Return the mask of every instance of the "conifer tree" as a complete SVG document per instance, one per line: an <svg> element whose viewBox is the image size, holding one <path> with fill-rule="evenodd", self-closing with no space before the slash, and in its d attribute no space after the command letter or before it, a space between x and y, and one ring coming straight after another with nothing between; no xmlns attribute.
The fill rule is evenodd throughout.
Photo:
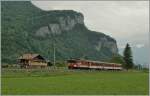
<svg viewBox="0 0 150 96"><path fill-rule="evenodd" d="M127 43L126 47L125 47L123 55L125 56L123 57L125 62L124 66L128 71L128 69L132 69L134 65L133 62L132 53L130 45Z"/></svg>

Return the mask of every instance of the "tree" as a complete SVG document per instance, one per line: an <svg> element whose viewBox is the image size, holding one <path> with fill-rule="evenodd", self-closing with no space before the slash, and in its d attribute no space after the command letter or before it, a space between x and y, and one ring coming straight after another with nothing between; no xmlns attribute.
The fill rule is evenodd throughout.
<svg viewBox="0 0 150 96"><path fill-rule="evenodd" d="M130 45L127 43L126 47L125 47L123 55L125 56L123 58L125 62L124 66L128 71L128 69L132 69L134 64L133 65L132 53Z"/></svg>
<svg viewBox="0 0 150 96"><path fill-rule="evenodd" d="M113 55L111 59L110 58L109 62L122 64L123 66L124 62L123 56L122 56L118 54L114 55Z"/></svg>

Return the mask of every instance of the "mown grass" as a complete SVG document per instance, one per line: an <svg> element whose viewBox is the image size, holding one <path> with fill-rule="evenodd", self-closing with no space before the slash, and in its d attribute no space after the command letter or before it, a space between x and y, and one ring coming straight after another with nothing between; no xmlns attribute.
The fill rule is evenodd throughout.
<svg viewBox="0 0 150 96"><path fill-rule="evenodd" d="M22 94L26 95L29 94L40 95L57 94L62 94L66 95L68 94L77 95L75 94L84 95L97 95L101 94L102 95L107 94L107 95L111 94L111 95L115 94L124 95L133 95L131 94L138 95L147 95L148 93L148 73L140 72L122 72L92 71L87 70L85 71L78 71L80 70L74 71L63 70L65 69L61 70L12 70L2 70L2 94Z"/></svg>

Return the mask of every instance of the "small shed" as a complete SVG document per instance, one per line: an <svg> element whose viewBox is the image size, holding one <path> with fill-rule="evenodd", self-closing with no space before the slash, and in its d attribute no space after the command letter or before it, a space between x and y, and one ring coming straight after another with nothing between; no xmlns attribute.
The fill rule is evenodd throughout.
<svg viewBox="0 0 150 96"><path fill-rule="evenodd" d="M20 66L22 67L20 68L40 68L47 67L47 65L48 65L46 61L42 56L38 54L34 54L28 53L29 54L24 54L18 58Z"/></svg>

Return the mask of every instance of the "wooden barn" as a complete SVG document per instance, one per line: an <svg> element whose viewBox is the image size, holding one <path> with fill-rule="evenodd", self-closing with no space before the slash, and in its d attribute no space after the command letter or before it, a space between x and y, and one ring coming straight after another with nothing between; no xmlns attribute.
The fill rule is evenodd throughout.
<svg viewBox="0 0 150 96"><path fill-rule="evenodd" d="M20 68L42 68L47 67L48 63L47 65L48 61L47 63L46 61L42 56L38 54L34 54L28 53L29 54L24 54L18 58L20 66L22 67Z"/></svg>

